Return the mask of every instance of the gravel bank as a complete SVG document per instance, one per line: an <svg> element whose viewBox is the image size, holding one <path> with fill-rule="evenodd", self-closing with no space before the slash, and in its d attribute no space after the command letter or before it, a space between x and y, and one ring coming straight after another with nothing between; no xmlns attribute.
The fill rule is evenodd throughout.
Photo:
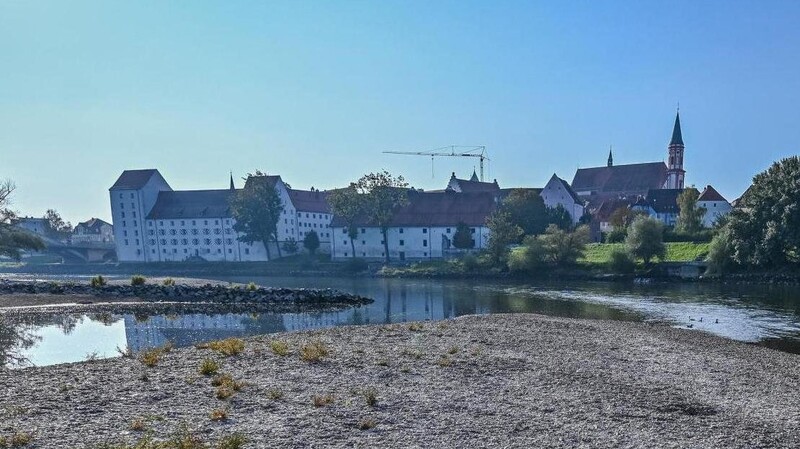
<svg viewBox="0 0 800 449"><path fill-rule="evenodd" d="M226 357L207 349L177 349L165 354L157 366L148 369L137 359L116 359L5 372L0 377L0 436L20 431L32 433L34 448L94 447L95 443L133 441L142 433L131 430L131 423L139 419L159 438L167 435L183 422L208 442L239 431L249 437L248 447L715 447L738 448L800 446L800 356L729 341L697 332L626 322L579 320L518 314L465 317L434 323L347 327L247 339L243 354ZM220 361L223 370L246 385L226 401L217 399L209 378L197 373L202 360L209 357ZM308 363L298 357L300 345L319 338L331 351L320 363ZM290 354L277 356L268 344L275 339L287 341ZM332 395L333 403L317 408L312 402L312 395ZM208 415L217 408L227 408L228 420L212 421ZM368 406L365 391L375 391L377 404ZM372 419L376 426L365 431L358 427Z"/></svg>

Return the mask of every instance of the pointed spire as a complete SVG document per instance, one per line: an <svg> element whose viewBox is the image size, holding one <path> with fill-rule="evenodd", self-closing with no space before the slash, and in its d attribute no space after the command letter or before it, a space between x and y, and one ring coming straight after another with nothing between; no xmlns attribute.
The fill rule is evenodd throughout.
<svg viewBox="0 0 800 449"><path fill-rule="evenodd" d="M470 181L479 181L479 179L476 173L475 169L473 169L473 173L470 179Z"/></svg>
<svg viewBox="0 0 800 449"><path fill-rule="evenodd" d="M234 179L233 181L232 170L230 173L230 190L235 190Z"/></svg>
<svg viewBox="0 0 800 449"><path fill-rule="evenodd" d="M609 154L607 164L608 167L613 167L613 162L612 147L610 146L609 150Z"/></svg>
<svg viewBox="0 0 800 449"><path fill-rule="evenodd" d="M679 108L676 114L676 116L672 135L670 145L684 145L682 138L681 126L680 125Z"/></svg>

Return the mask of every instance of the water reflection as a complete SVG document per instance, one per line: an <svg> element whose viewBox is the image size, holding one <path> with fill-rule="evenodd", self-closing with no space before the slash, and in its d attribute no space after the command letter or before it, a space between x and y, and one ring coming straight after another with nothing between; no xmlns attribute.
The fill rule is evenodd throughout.
<svg viewBox="0 0 800 449"><path fill-rule="evenodd" d="M521 285L517 283L386 279L340 279L266 278L255 280L264 285L287 287L329 287L373 298L375 302L366 306L331 312L268 314L187 314L171 315L125 314L39 314L7 316L4 325L0 325L0 354L15 353L15 359L6 355L0 361L3 365L24 357L37 366L82 360L89 354L105 357L117 356L116 348L128 347L136 351L170 342L182 347L213 339L335 326L444 319L469 314L506 313L526 312L568 317L621 320L656 320L707 331L738 340L757 342L786 351L800 352L800 288L753 286L746 287L698 284L646 285L587 283ZM253 279L226 279L239 282Z"/></svg>

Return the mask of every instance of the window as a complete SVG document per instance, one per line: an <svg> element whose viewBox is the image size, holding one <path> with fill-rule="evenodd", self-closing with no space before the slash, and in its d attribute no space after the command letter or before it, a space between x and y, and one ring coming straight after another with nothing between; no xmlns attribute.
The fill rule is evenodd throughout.
<svg viewBox="0 0 800 449"><path fill-rule="evenodd" d="M344 234L348 233L347 232L346 228L342 228L342 233Z"/></svg>
<svg viewBox="0 0 800 449"><path fill-rule="evenodd" d="M196 246L197 245L199 244L199 240L195 238L196 239L192 239L192 244Z"/></svg>
<svg viewBox="0 0 800 449"><path fill-rule="evenodd" d="M185 221L183 220L181 220L180 223L181 226L185 226Z"/></svg>
<svg viewBox="0 0 800 449"><path fill-rule="evenodd" d="M400 234L404 233L404 229L403 228L399 228L399 232Z"/></svg>
<svg viewBox="0 0 800 449"><path fill-rule="evenodd" d="M312 218L317 218L316 215L317 214L312 214Z"/></svg>
<svg viewBox="0 0 800 449"><path fill-rule="evenodd" d="M446 228L446 233L449 234L451 233L451 228Z"/></svg>
<svg viewBox="0 0 800 449"><path fill-rule="evenodd" d="M127 236L127 230L123 230L123 236Z"/></svg>
<svg viewBox="0 0 800 449"><path fill-rule="evenodd" d="M214 224L217 225L219 224L219 220L215 220Z"/></svg>
<svg viewBox="0 0 800 449"><path fill-rule="evenodd" d="M427 228L423 228L422 231L423 234L426 234L428 230Z"/></svg>
<svg viewBox="0 0 800 449"><path fill-rule="evenodd" d="M134 230L134 235L138 237L139 235L139 234L138 230Z"/></svg>
<svg viewBox="0 0 800 449"><path fill-rule="evenodd" d="M136 218L136 211L133 211L132 214L133 218Z"/></svg>
<svg viewBox="0 0 800 449"><path fill-rule="evenodd" d="M475 232L475 228L471 228L470 231L473 235Z"/></svg>
<svg viewBox="0 0 800 449"><path fill-rule="evenodd" d="M124 203L120 203L120 208L123 209L124 209Z"/></svg>
<svg viewBox="0 0 800 449"><path fill-rule="evenodd" d="M125 239L124 242L124 243L127 247L129 244L128 239Z"/></svg>
<svg viewBox="0 0 800 449"><path fill-rule="evenodd" d="M135 203L131 202L131 208L135 208Z"/></svg>
<svg viewBox="0 0 800 449"><path fill-rule="evenodd" d="M214 234L217 235L218 235L222 232L221 231L219 228L215 228L214 230Z"/></svg>
<svg viewBox="0 0 800 449"><path fill-rule="evenodd" d="M222 239L218 238L214 240L217 245L221 245L222 243Z"/></svg>
<svg viewBox="0 0 800 449"><path fill-rule="evenodd" d="M345 240L343 240L343 245L347 245L347 241Z"/></svg>
<svg viewBox="0 0 800 449"><path fill-rule="evenodd" d="M151 245L155 245L156 243L155 239L149 239L148 243Z"/></svg>
<svg viewBox="0 0 800 449"><path fill-rule="evenodd" d="M187 239L183 238L185 239L181 239L181 244L183 245L187 245L188 243L188 239Z"/></svg>
<svg viewBox="0 0 800 449"><path fill-rule="evenodd" d="M210 233L209 229L205 228L204 230L203 228L203 235L209 235Z"/></svg>
<svg viewBox="0 0 800 449"><path fill-rule="evenodd" d="M119 195L120 200L121 199L123 198L123 194L121 192Z"/></svg>
<svg viewBox="0 0 800 449"><path fill-rule="evenodd" d="M365 245L365 240L362 240L361 244L362 242L362 245Z"/></svg>
<svg viewBox="0 0 800 449"><path fill-rule="evenodd" d="M195 226L196 224L196 220L192 220L192 226Z"/></svg>
<svg viewBox="0 0 800 449"><path fill-rule="evenodd" d="M163 235L161 236L165 235L165 230L163 229L159 229L158 233L160 234L158 235Z"/></svg>
<svg viewBox="0 0 800 449"><path fill-rule="evenodd" d="M122 226L125 227L126 227L126 221L123 220L122 222Z"/></svg>
<svg viewBox="0 0 800 449"><path fill-rule="evenodd" d="M249 256L250 252L249 248L245 248L245 254L248 254Z"/></svg>
<svg viewBox="0 0 800 449"><path fill-rule="evenodd" d="M170 221L170 226L174 226L175 224L175 222L174 221Z"/></svg>
<svg viewBox="0 0 800 449"><path fill-rule="evenodd" d="M232 249L229 248L228 251L229 254L232 254Z"/></svg>
<svg viewBox="0 0 800 449"><path fill-rule="evenodd" d="M184 228L183 227L180 231L181 236L182 235L186 235L187 234L187 230Z"/></svg>
<svg viewBox="0 0 800 449"><path fill-rule="evenodd" d="M347 257L348 255L348 254L346 251L344 254L344 257Z"/></svg>
<svg viewBox="0 0 800 449"><path fill-rule="evenodd" d="M171 239L171 243L172 245L176 245L178 244L178 240L176 239Z"/></svg>
<svg viewBox="0 0 800 449"><path fill-rule="evenodd" d="M166 245L166 239L160 239L159 243L162 245Z"/></svg>
<svg viewBox="0 0 800 449"><path fill-rule="evenodd" d="M135 240L137 247L140 243L139 239L135 239Z"/></svg>
<svg viewBox="0 0 800 449"><path fill-rule="evenodd" d="M134 197L134 193L130 193L130 198L133 199ZM119 196L122 197L122 195Z"/></svg>
<svg viewBox="0 0 800 449"><path fill-rule="evenodd" d="M121 213L121 218L125 218L125 213L123 210Z"/></svg>
<svg viewBox="0 0 800 449"><path fill-rule="evenodd" d="M208 226L206 225L208 225L208 220L204 220L204 225Z"/></svg>
<svg viewBox="0 0 800 449"><path fill-rule="evenodd" d="M176 229L172 228L174 229L170 229L170 235L176 235L177 232Z"/></svg>
<svg viewBox="0 0 800 449"><path fill-rule="evenodd" d="M203 240L206 245L210 245L211 243L211 239L207 238Z"/></svg>
<svg viewBox="0 0 800 449"><path fill-rule="evenodd" d="M185 247L183 250L184 255L185 254L189 253L188 252L188 251Z"/></svg>
<svg viewBox="0 0 800 449"><path fill-rule="evenodd" d="M229 238L227 240L226 238L226 242L229 246L230 245L234 242L231 241L233 240Z"/></svg>
<svg viewBox="0 0 800 449"><path fill-rule="evenodd" d="M425 239L423 241L423 247L427 247L428 245L428 241L429 240Z"/></svg>
<svg viewBox="0 0 800 449"><path fill-rule="evenodd" d="M173 254L176 254L177 253L177 249L173 249Z"/></svg>
<svg viewBox="0 0 800 449"><path fill-rule="evenodd" d="M192 235L198 235L198 231L196 228L194 229L191 230Z"/></svg>

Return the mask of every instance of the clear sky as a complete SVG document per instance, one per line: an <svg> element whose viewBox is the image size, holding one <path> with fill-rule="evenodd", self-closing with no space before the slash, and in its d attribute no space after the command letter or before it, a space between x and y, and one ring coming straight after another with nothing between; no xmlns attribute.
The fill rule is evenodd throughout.
<svg viewBox="0 0 800 449"><path fill-rule="evenodd" d="M421 151L452 144L485 145L492 160L488 174L504 187L542 186L554 172L570 182L577 167L604 165L611 144L616 164L665 160L676 107L680 102L688 184L713 185L731 201L747 187L752 176L777 159L800 152L800 1L482 1L129 1L0 1L0 178L12 178L18 186L14 207L23 214L39 216L54 207L73 223L93 216L109 218L108 189L123 169L158 168L175 189L225 188L230 169L237 178L256 169L280 175L295 188L341 186L367 172L386 168L422 188L444 188L451 170L468 177L477 161L444 157L435 161L433 178L429 158L385 155L382 150Z"/></svg>

